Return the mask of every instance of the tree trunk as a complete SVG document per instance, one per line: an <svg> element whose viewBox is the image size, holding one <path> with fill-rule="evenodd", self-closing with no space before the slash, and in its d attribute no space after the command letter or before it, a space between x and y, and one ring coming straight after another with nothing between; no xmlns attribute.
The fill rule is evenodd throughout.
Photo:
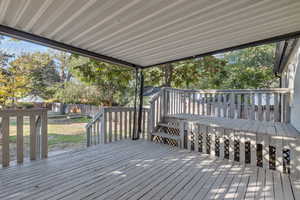
<svg viewBox="0 0 300 200"><path fill-rule="evenodd" d="M173 68L172 64L166 64L162 66L162 69L164 73L164 82L163 86L166 87L171 87L172 80L173 76Z"/></svg>

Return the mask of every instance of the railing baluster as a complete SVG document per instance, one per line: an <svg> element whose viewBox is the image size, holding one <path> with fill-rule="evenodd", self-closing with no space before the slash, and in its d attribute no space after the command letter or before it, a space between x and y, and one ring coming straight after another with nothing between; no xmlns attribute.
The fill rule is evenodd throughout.
<svg viewBox="0 0 300 200"><path fill-rule="evenodd" d="M9 141L9 123L10 119L9 116L4 116L6 117L2 117L2 124L1 122L2 128L1 126L2 132L2 163L3 167L8 167L10 162Z"/></svg>
<svg viewBox="0 0 300 200"><path fill-rule="evenodd" d="M145 125L146 117L146 113L143 109L142 115L143 113L142 118L142 139L145 139Z"/></svg>
<svg viewBox="0 0 300 200"><path fill-rule="evenodd" d="M108 112L108 129L109 127L108 134L109 134L108 137L108 141L111 142L112 142L112 113L110 109Z"/></svg>
<svg viewBox="0 0 300 200"><path fill-rule="evenodd" d="M255 103L256 105L255 93L252 93L251 96L251 119L253 120L257 119L255 117L256 113L255 115L256 111L256 107Z"/></svg>
<svg viewBox="0 0 300 200"><path fill-rule="evenodd" d="M266 111L265 118L266 116L265 120L267 121L270 121L270 95L268 92L266 95L266 106L265 104L266 108L266 110L265 113Z"/></svg>
<svg viewBox="0 0 300 200"><path fill-rule="evenodd" d="M126 110L124 113L124 120L125 118L124 124L125 134L124 138L127 139L128 137L128 131L129 133L128 128L128 119L127 121L128 117L128 113Z"/></svg>
<svg viewBox="0 0 300 200"><path fill-rule="evenodd" d="M22 115L18 115L17 118L17 163L23 163L24 157L24 149L23 132L23 117Z"/></svg>
<svg viewBox="0 0 300 200"><path fill-rule="evenodd" d="M116 110L114 113L114 120L113 118L114 126L114 141L118 141L118 131L117 127L118 121L118 113Z"/></svg>
<svg viewBox="0 0 300 200"><path fill-rule="evenodd" d="M257 111L258 117L257 119L261 121L263 120L262 104L262 94L260 93L257 94L258 102L258 107L257 105L258 109L258 113Z"/></svg>
<svg viewBox="0 0 300 200"><path fill-rule="evenodd" d="M41 142L42 146L41 153L41 157L44 159L48 157L48 117L47 110L45 110L42 112L41 119Z"/></svg>
<svg viewBox="0 0 300 200"><path fill-rule="evenodd" d="M123 127L123 122L124 124L123 117L123 112L125 111L120 111L120 119L119 128L120 132L119 130L120 138L120 140L122 140L124 136L123 137L123 133L124 135L123 130L124 132Z"/></svg>
<svg viewBox="0 0 300 200"><path fill-rule="evenodd" d="M36 138L36 116L32 114L30 116L30 159L32 160L36 160L36 141L37 143Z"/></svg>
<svg viewBox="0 0 300 200"><path fill-rule="evenodd" d="M133 128L132 130L133 126L132 115L133 114L132 111L129 111L129 138L132 138L132 134Z"/></svg>

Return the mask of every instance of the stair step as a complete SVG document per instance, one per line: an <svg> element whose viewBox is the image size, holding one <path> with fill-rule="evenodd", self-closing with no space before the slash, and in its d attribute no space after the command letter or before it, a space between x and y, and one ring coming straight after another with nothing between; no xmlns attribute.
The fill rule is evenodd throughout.
<svg viewBox="0 0 300 200"><path fill-rule="evenodd" d="M162 127L173 128L177 128L178 130L179 127L175 125L165 124L167 123L159 123L158 126Z"/></svg>
<svg viewBox="0 0 300 200"><path fill-rule="evenodd" d="M173 139L176 140L180 140L180 136L172 135L161 132L155 132L151 134L154 136L159 136L165 138Z"/></svg>

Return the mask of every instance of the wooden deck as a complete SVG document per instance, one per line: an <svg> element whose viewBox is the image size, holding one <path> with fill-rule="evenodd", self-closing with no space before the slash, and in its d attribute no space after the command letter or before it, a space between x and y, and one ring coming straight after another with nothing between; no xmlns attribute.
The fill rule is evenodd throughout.
<svg viewBox="0 0 300 200"><path fill-rule="evenodd" d="M300 181L291 180L289 176L270 170L248 166L243 166L236 163L218 159L205 154L193 153L170 146L141 140L137 141L122 140L117 142L92 147L88 149L63 154L44 160L27 163L23 165L0 170L0 200L16 199L67 199L71 200L82 199L107 199L111 200L120 199L185 199L189 200L196 199L300 199Z"/></svg>

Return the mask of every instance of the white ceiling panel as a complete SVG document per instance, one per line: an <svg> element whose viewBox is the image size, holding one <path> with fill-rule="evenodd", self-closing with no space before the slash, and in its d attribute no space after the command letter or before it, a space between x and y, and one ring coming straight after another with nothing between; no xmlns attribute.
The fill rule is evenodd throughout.
<svg viewBox="0 0 300 200"><path fill-rule="evenodd" d="M3 27L0 31L4 34L10 34L2 29L8 27L38 36L90 52L94 55L102 55L106 58L116 59L116 63L123 61L123 65L130 64L142 67L193 56L250 43L288 34L294 36L300 34L300 0L294 0L172 0L50 0L0 0L0 23ZM47 46L55 47L55 43ZM102 59L110 61L110 59Z"/></svg>

